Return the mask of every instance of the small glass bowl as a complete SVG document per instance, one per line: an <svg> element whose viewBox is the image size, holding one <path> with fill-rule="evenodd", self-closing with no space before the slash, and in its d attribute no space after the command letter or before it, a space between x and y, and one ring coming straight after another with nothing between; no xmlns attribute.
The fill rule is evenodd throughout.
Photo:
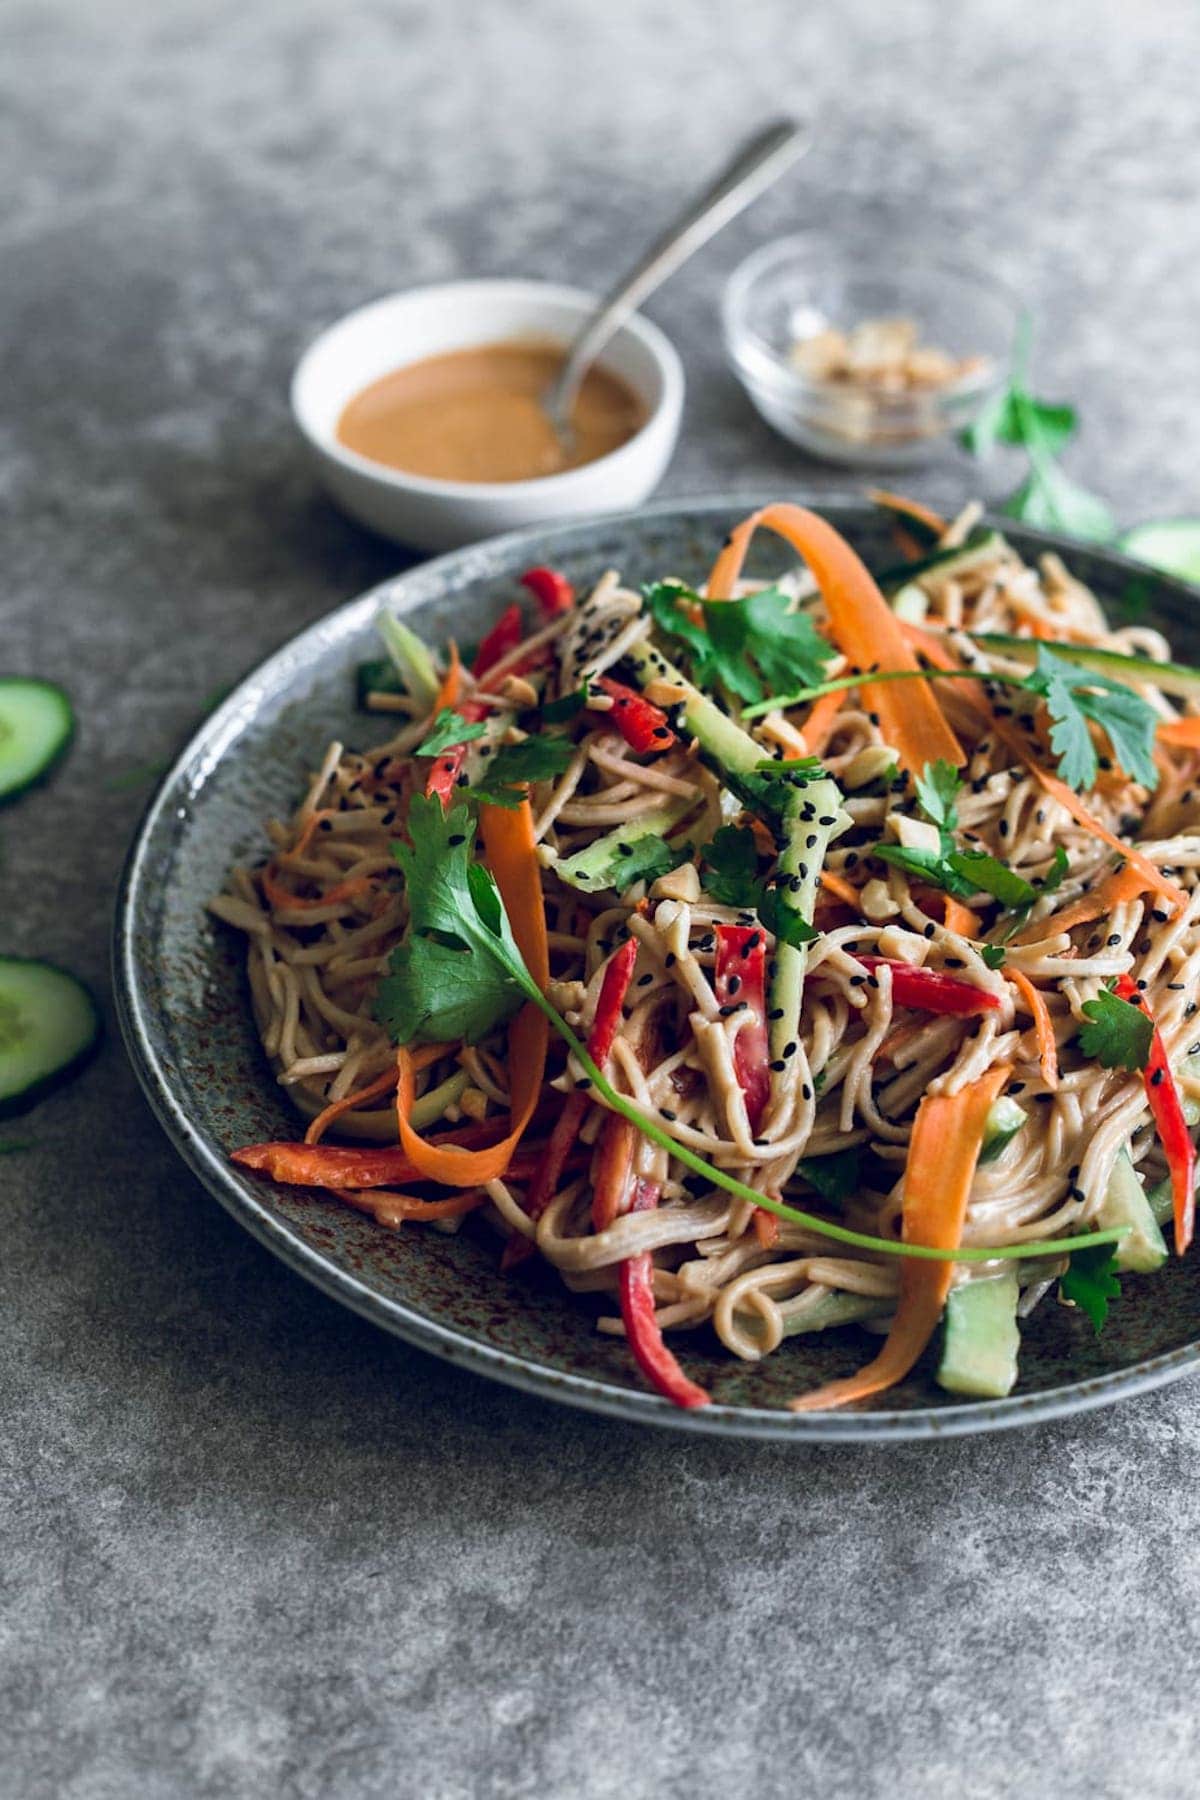
<svg viewBox="0 0 1200 1800"><path fill-rule="evenodd" d="M970 423L1007 377L1021 305L1001 283L962 266L927 258L905 242L849 241L844 234L813 231L768 243L745 260L728 280L721 312L727 358L760 414L784 436L823 460L855 466L902 467L927 459L940 442ZM894 392L879 386L845 384L808 377L789 358L795 343L829 327L848 330L867 320L898 317L915 321L921 347L937 347L959 358L981 357L982 363L947 386Z"/></svg>

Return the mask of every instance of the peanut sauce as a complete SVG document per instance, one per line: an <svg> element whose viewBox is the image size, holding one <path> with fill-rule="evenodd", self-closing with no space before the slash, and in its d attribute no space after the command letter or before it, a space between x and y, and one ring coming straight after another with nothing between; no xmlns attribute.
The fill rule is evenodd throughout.
<svg viewBox="0 0 1200 1800"><path fill-rule="evenodd" d="M457 482L514 482L550 476L596 460L625 444L645 423L645 409L632 387L612 372L594 363L581 384L573 415L574 443L568 452L559 441L540 402L562 364L563 349L555 343L514 341L486 344L437 355L397 369L369 384L344 407L336 435L346 447L376 462L422 477Z"/></svg>

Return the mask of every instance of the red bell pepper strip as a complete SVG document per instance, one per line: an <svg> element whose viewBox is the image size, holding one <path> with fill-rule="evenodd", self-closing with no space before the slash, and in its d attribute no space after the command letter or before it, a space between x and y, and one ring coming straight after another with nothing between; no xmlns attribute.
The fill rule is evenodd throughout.
<svg viewBox="0 0 1200 1800"><path fill-rule="evenodd" d="M440 799L444 811L449 809L453 802L456 785L465 759L467 746L463 744L452 746L436 757L426 781L425 792L426 796Z"/></svg>
<svg viewBox="0 0 1200 1800"><path fill-rule="evenodd" d="M409 1183L423 1179L399 1144L354 1146L281 1141L249 1145L233 1152L230 1160L278 1181L297 1186L342 1187L362 1189ZM432 1142L465 1149L484 1149L504 1137L507 1125L503 1118L457 1129ZM519 1153L510 1166L510 1175L522 1167L529 1174L542 1162L543 1146L531 1146Z"/></svg>
<svg viewBox="0 0 1200 1800"><path fill-rule="evenodd" d="M1145 1091L1167 1162L1173 1192L1175 1249L1180 1256L1188 1249L1194 1234L1196 1151L1183 1111L1178 1087L1171 1071L1161 1034L1155 1025L1152 1034L1150 1052L1144 1072ZM1144 998L1132 977L1123 973L1114 986L1117 997L1146 1010Z"/></svg>
<svg viewBox="0 0 1200 1800"><path fill-rule="evenodd" d="M635 752L643 754L671 749L676 740L665 713L633 689L607 676L601 676L589 685L611 697L614 705L602 714L603 720L612 725Z"/></svg>
<svg viewBox="0 0 1200 1800"><path fill-rule="evenodd" d="M932 1013L967 1016L998 1008L1001 1002L995 994L939 971L916 967L905 962L856 953L854 959L872 971L885 966L892 971L892 998L897 1005Z"/></svg>
<svg viewBox="0 0 1200 1800"><path fill-rule="evenodd" d="M519 645L523 634L523 623L519 606L513 602L501 615L497 622L482 640L472 665L472 673L478 679Z"/></svg>
<svg viewBox="0 0 1200 1800"><path fill-rule="evenodd" d="M559 1186L566 1160L576 1142L589 1102L586 1090L577 1087L567 1096L537 1168L524 1204L528 1216L535 1221L540 1217ZM624 1002L637 958L637 940L631 937L610 957L602 982L594 1021L585 1043L591 1058L602 1068L608 1059L622 1018ZM532 1241L517 1233L508 1240L500 1266L506 1271L524 1262L534 1249Z"/></svg>
<svg viewBox="0 0 1200 1800"><path fill-rule="evenodd" d="M521 584L535 595L541 615L547 622L571 610L574 604L574 590L572 585L561 572L545 565L528 569L520 578Z"/></svg>
<svg viewBox="0 0 1200 1800"><path fill-rule="evenodd" d="M711 1396L686 1376L672 1352L667 1348L655 1316L652 1257L648 1251L622 1261L619 1272L620 1305L627 1338L633 1355L644 1375L665 1398L683 1409L692 1409L711 1403ZM656 1184L640 1179L635 1183L630 1212L653 1209L658 1204L659 1188Z"/></svg>
<svg viewBox="0 0 1200 1800"><path fill-rule="evenodd" d="M769 1058L765 990L766 950L764 932L756 927L717 925L714 988L718 1005L743 1003L749 1013L749 1021L741 1024L734 1046L734 1068L744 1098L751 1131L756 1134L763 1116L769 1093Z"/></svg>

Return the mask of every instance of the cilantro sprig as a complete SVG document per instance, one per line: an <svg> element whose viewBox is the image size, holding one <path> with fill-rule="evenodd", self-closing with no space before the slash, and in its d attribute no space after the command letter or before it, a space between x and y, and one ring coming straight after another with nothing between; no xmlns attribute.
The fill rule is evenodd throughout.
<svg viewBox="0 0 1200 1800"><path fill-rule="evenodd" d="M1005 1246L960 1246L947 1250L891 1240L851 1230L764 1194L673 1138L659 1121L613 1087L570 1026L542 991L520 955L497 884L490 871L470 859L475 834L469 809L459 804L443 815L439 801L418 796L412 803L408 823L412 846L397 844L395 852L410 886L411 929L393 959L393 976L401 988L382 989L378 1015L389 1031L406 1033L399 1041L439 1040L447 1013L463 1006L464 970L473 970L475 980L488 986L488 1011L495 1024L524 999L538 1007L572 1053L598 1098L671 1156L715 1186L832 1240L884 1254L933 1261L972 1262L1060 1255L1122 1240L1127 1228L1114 1228L1073 1238ZM443 1004L442 983L448 983L450 1006ZM484 1009L471 1022L478 1028Z"/></svg>
<svg viewBox="0 0 1200 1800"><path fill-rule="evenodd" d="M822 681L835 652L819 634L806 611L791 611L793 601L778 588L769 588L735 601L706 602L680 582L659 582L643 589L645 604L660 631L686 646L695 681L703 687L721 687L744 702L762 701L766 694L798 685Z"/></svg>
<svg viewBox="0 0 1200 1800"><path fill-rule="evenodd" d="M1038 527L1059 530L1081 539L1106 542L1116 534L1115 521L1105 504L1069 478L1055 460L1077 432L1077 413L1069 405L1036 400L1026 384L1032 325L1024 314L1017 329L1010 383L990 401L962 435L963 446L980 460L991 455L998 443L1023 450L1028 463L1026 478L1000 509L1009 516Z"/></svg>
<svg viewBox="0 0 1200 1800"><path fill-rule="evenodd" d="M915 877L964 901L983 891L1008 908L1029 907L1037 897L1037 889L998 858L984 851L957 849L954 834L958 823L956 802L962 783L954 766L941 760L925 768L915 781L918 802L927 819L938 828L940 841L938 851L881 843L874 846L871 854Z"/></svg>
<svg viewBox="0 0 1200 1800"><path fill-rule="evenodd" d="M1093 788L1098 774L1098 758L1089 728L1089 720L1105 730L1117 761L1132 778L1149 789L1155 788L1159 776L1152 757L1159 718L1147 701L1126 685L1091 670L1085 672L1039 644L1035 669L1025 680L1026 690L1044 697L1051 720L1050 746L1059 758L1059 777L1077 791Z"/></svg>

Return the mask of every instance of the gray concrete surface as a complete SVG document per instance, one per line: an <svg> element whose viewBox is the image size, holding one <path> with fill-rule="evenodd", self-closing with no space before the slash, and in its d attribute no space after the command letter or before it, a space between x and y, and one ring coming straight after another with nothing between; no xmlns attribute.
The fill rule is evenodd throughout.
<svg viewBox="0 0 1200 1800"><path fill-rule="evenodd" d="M885 1452L748 1450L640 1433L485 1386L386 1339L289 1276L221 1215L174 1159L112 1041L86 1077L19 1126L33 1147L0 1161L0 1794L38 1800L197 1796L583 1796L1180 1796L1195 1792L1200 1390L1194 1385L1029 1435ZM318 4L6 2L0 63L1 665L62 678L79 698L82 737L65 778L0 818L0 938L5 949L60 958L105 990L108 914L116 873L147 789L139 769L173 750L210 693L310 619L397 565L396 553L343 522L313 491L291 436L282 395L293 357L318 324L387 287L466 272L531 272L596 282L735 135L778 107L826 101L826 134L807 167L651 306L689 364L688 426L667 490L837 485L767 435L722 369L714 324L719 281L750 242L795 222L889 213L996 260L1027 292L1041 324L1040 385L1079 400L1087 426L1073 464L1127 519L1200 507L1196 10L1187 0L1094 4L648 0ZM973 472L951 459L922 479L930 497L962 497Z"/></svg>

